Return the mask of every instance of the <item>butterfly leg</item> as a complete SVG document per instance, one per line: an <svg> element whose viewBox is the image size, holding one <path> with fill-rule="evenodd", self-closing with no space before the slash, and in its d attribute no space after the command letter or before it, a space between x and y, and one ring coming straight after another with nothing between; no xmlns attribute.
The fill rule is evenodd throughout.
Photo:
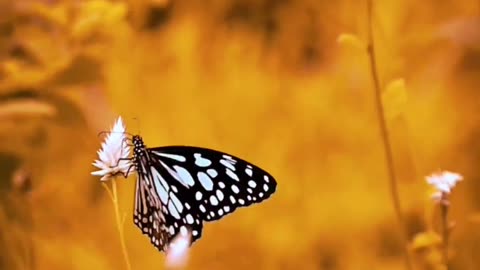
<svg viewBox="0 0 480 270"><path fill-rule="evenodd" d="M132 168L133 167L136 165L132 164L131 164L128 169L125 173L122 173L125 179L126 178L127 178Z"/></svg>
<svg viewBox="0 0 480 270"><path fill-rule="evenodd" d="M129 145L127 141L129 141L129 139L131 143L131 138L126 137L124 139L123 137L121 151L120 156L123 156L123 149L124 151L125 147L123 147L126 142L127 144L127 146L134 146L130 143ZM131 158L119 158L117 161L116 167L118 167L120 162L123 161L130 161L133 159Z"/></svg>

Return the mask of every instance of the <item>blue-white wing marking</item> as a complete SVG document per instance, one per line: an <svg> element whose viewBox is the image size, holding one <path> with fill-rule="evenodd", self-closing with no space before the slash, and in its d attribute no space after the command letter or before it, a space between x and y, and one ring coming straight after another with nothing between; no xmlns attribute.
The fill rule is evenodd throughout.
<svg viewBox="0 0 480 270"><path fill-rule="evenodd" d="M161 205L157 200L153 192L155 192L146 181L141 181L139 178L136 183L134 211L134 223L139 227L143 234L147 234L149 237L152 244L160 250L164 251L169 238L165 227L164 226L164 217L161 211ZM139 177L147 177L144 175L139 173Z"/></svg>
<svg viewBox="0 0 480 270"><path fill-rule="evenodd" d="M167 210L166 216L181 217L180 220L187 225L192 221L202 220L209 221L216 220L232 212L237 208L261 202L271 196L276 190L276 181L270 174L260 168L237 157L217 151L205 148L185 146L168 146L164 147L152 148L147 149L158 173L154 178L155 186L160 198L168 198L169 202L163 199L162 203Z"/></svg>
<svg viewBox="0 0 480 270"><path fill-rule="evenodd" d="M135 195L134 218L134 222L141 230L144 234L148 235L152 244L160 251L166 251L168 245L175 236L179 233L186 234L190 232L192 236L192 243L201 237L202 229L202 220L198 217L193 218L194 213L189 213L190 205L181 203L177 197L184 192L175 188L180 185L167 183L161 174L168 175L159 164L150 159L142 159L142 163L137 170L138 176Z"/></svg>
<svg viewBox="0 0 480 270"><path fill-rule="evenodd" d="M172 146L153 148L146 148L140 136L134 135L132 139L134 146L134 153L133 160L138 176L135 197L134 223L149 237L153 245L161 251L166 251L170 242L179 233L184 235L190 232L192 237L191 244L199 239L202 233L203 222L216 220L232 212L237 208L261 202L271 196L276 190L276 181L269 173L239 158L217 151L205 148L185 146Z"/></svg>

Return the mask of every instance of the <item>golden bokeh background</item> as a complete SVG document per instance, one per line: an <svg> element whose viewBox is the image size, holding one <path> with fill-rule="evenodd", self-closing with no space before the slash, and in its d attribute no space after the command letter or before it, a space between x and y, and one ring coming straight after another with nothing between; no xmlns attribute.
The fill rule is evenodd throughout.
<svg viewBox="0 0 480 270"><path fill-rule="evenodd" d="M252 0L209 1L145 0L116 1L98 0L0 0L0 152L1 196L0 269L125 269L112 204L97 178L90 175L102 137L97 133L108 130L119 114L126 120L128 132L141 134L149 147L174 144L198 145L228 152L260 165L277 178L278 190L270 200L247 209L241 209L218 222L206 224L202 239L193 245L187 269L291 269L347 270L405 269L401 229L393 208L382 140L374 100L374 88L366 49L367 25L366 1ZM409 239L408 248L416 269L444 269L438 244L423 232L439 232L438 210L433 202L424 177L440 169L460 172L465 180L452 192L449 218L456 223L450 238L450 269L480 269L480 172L480 124L480 2L472 0L383 1L374 1L373 22L378 68L394 157L399 193ZM118 181L121 211L126 213L125 237L133 269L164 269L165 256L155 250L131 221L135 177Z"/></svg>

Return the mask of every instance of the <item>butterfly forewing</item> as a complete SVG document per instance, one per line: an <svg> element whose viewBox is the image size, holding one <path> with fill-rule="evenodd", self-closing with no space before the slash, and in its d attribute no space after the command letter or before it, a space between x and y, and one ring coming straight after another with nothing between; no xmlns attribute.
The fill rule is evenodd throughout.
<svg viewBox="0 0 480 270"><path fill-rule="evenodd" d="M170 183L180 186L184 193L179 194L184 203L188 203L196 211L196 215L207 221L215 220L233 212L236 208L260 202L271 196L276 191L276 182L270 174L256 166L237 157L221 152L205 148L186 146L168 146L148 149L152 158L159 162L168 174L165 177L170 179Z"/></svg>

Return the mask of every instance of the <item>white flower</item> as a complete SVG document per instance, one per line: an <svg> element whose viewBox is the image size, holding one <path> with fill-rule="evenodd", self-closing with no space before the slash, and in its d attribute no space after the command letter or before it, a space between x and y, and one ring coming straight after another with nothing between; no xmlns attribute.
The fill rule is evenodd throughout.
<svg viewBox="0 0 480 270"><path fill-rule="evenodd" d="M457 183L463 179L463 178L460 174L447 171L442 171L444 172L434 173L426 178L427 183L431 185L435 188L436 192L433 194L433 198L438 201L442 199L446 195L450 194L452 189Z"/></svg>
<svg viewBox="0 0 480 270"><path fill-rule="evenodd" d="M189 230L185 233L179 233L172 241L169 245L166 254L166 263L167 269L176 269L185 267L188 259L190 243L191 239L191 234Z"/></svg>
<svg viewBox="0 0 480 270"><path fill-rule="evenodd" d="M100 180L105 181L113 178L120 174L126 175L131 165L130 160L119 160L128 158L130 154L130 148L126 142L125 127L121 117L119 117L108 135L102 144L102 148L98 152L99 159L92 164L101 170L90 173L96 176L102 176Z"/></svg>

